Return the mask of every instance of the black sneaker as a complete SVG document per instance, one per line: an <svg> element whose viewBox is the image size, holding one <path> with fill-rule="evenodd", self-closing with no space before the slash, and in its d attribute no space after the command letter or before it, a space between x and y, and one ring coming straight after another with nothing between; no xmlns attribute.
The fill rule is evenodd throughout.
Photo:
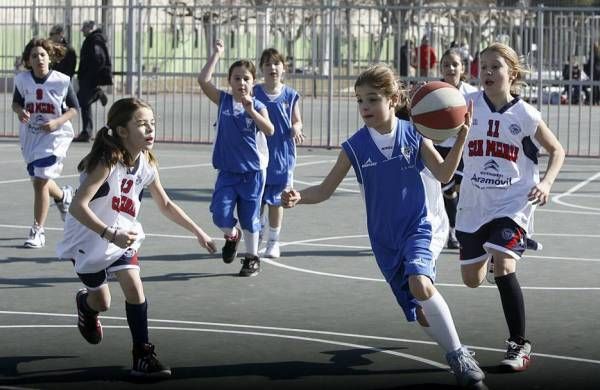
<svg viewBox="0 0 600 390"><path fill-rule="evenodd" d="M257 275L260 271L260 260L258 256L251 257L245 257L242 261L242 267L239 273L239 276L244 277L249 277Z"/></svg>
<svg viewBox="0 0 600 390"><path fill-rule="evenodd" d="M150 378L166 378L171 376L171 370L169 367L165 366L156 358L155 347L151 342L140 346L134 346L132 351L133 359L133 366L131 372L131 376Z"/></svg>
<svg viewBox="0 0 600 390"><path fill-rule="evenodd" d="M98 314L89 314L84 308L84 300L87 296L87 289L80 289L76 295L76 301L78 316L78 329L85 340L91 344L97 344L101 342L103 335L102 326L98 318Z"/></svg>
<svg viewBox="0 0 600 390"><path fill-rule="evenodd" d="M224 262L228 264L234 261L237 254L237 249L242 233L240 229L236 227L237 235L234 239L229 236L225 236L225 244L222 249L222 258Z"/></svg>
<svg viewBox="0 0 600 390"><path fill-rule="evenodd" d="M84 132L79 133L79 135L73 139L73 142L89 142L90 140L90 135L86 131L82 131Z"/></svg>

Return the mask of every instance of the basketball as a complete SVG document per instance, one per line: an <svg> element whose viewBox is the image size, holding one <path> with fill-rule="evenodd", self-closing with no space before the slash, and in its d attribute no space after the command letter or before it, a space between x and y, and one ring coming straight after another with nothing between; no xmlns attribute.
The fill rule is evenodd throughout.
<svg viewBox="0 0 600 390"><path fill-rule="evenodd" d="M465 99L459 90L453 86L445 82L439 81L433 81L419 87L413 94L411 100L410 116L418 131L425 137L430 139L435 143L439 143L457 134L464 122L465 114L467 110Z"/></svg>

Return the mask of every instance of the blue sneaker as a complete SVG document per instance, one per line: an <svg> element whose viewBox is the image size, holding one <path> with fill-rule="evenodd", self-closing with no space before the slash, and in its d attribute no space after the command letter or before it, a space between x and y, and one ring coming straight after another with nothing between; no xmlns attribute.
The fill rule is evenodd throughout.
<svg viewBox="0 0 600 390"><path fill-rule="evenodd" d="M485 375L479 366L477 361L473 357L472 353L465 347L461 347L455 351L446 354L446 358L456 378L457 384L462 387L469 387L477 384L483 381Z"/></svg>

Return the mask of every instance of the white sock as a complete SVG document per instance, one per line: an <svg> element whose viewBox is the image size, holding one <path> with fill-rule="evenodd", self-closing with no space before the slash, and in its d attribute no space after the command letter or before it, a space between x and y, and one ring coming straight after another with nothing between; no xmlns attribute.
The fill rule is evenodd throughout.
<svg viewBox="0 0 600 390"><path fill-rule="evenodd" d="M225 235L230 237L234 235L235 233L237 237L237 232L238 232L235 226L234 227L228 228L220 228L224 233Z"/></svg>
<svg viewBox="0 0 600 390"><path fill-rule="evenodd" d="M279 236L281 229L281 227L275 227L277 228L269 227L269 235L268 240L271 241L279 241Z"/></svg>
<svg viewBox="0 0 600 390"><path fill-rule="evenodd" d="M258 241L259 233L258 231L253 233L247 230L243 230L244 243L245 243L246 250L246 254L249 255L254 256L258 256Z"/></svg>
<svg viewBox="0 0 600 390"><path fill-rule="evenodd" d="M447 352L451 352L460 348L461 344L449 309L444 299L440 293L436 292L430 299L423 301L418 301L424 311L429 327L422 327L425 332Z"/></svg>

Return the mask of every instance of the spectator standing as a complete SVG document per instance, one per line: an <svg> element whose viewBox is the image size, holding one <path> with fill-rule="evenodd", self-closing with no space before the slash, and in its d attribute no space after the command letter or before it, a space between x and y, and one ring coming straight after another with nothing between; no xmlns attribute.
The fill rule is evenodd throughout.
<svg viewBox="0 0 600 390"><path fill-rule="evenodd" d="M55 24L51 29L49 35L50 39L55 43L64 47L65 49L65 55L63 59L59 62L51 64L53 69L67 75L72 79L75 73L77 60L77 56L76 52L72 46L68 43L65 37L63 25L59 24Z"/></svg>
<svg viewBox="0 0 600 390"><path fill-rule="evenodd" d="M411 75L411 65L414 61L413 57L414 53L414 44L412 40L406 40L400 48L400 54L398 70L401 77L407 77Z"/></svg>
<svg viewBox="0 0 600 390"><path fill-rule="evenodd" d="M103 33L102 29L98 27L94 21L90 20L84 22L82 26L81 31L85 37L80 54L80 62L78 70L78 77L79 85L78 98L81 108L82 124L83 128L79 135L74 139L74 142L89 142L94 127L91 108L92 104L98 100L105 106L108 100L106 95L100 86L112 85L112 66L110 57L107 46L107 40Z"/></svg>
<svg viewBox="0 0 600 390"><path fill-rule="evenodd" d="M422 77L429 77L432 70L436 65L437 59L434 48L430 44L429 38L427 36L423 36L420 47L415 48L414 53L415 53L412 59L412 65L418 70L417 76Z"/></svg>

